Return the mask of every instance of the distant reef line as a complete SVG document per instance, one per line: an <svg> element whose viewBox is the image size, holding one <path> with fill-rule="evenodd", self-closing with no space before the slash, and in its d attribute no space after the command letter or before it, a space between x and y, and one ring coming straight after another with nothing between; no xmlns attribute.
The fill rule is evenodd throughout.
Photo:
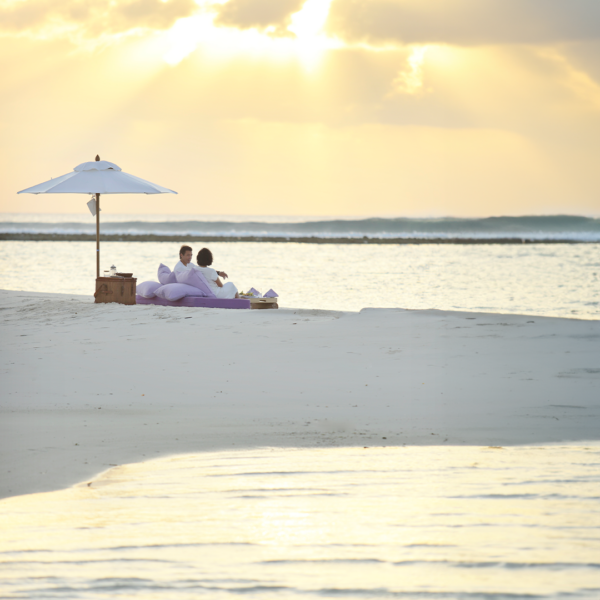
<svg viewBox="0 0 600 600"><path fill-rule="evenodd" d="M504 238L381 238L363 236L359 238L351 237L332 237L326 238L314 236L230 236L164 235L142 234L138 235L126 234L101 234L99 239L103 242L163 242L186 243L225 242L255 242L288 243L333 244L449 244L476 245L505 244L552 244L599 243L592 241L585 241L574 239L541 239L508 237ZM0 233L0 241L95 241L95 234L17 233Z"/></svg>

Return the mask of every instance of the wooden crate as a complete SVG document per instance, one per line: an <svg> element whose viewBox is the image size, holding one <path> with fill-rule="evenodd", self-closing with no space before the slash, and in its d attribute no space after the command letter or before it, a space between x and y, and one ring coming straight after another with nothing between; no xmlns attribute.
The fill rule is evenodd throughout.
<svg viewBox="0 0 600 600"><path fill-rule="evenodd" d="M277 302L278 298L256 298L248 297L251 303L251 309L278 309L278 304Z"/></svg>
<svg viewBox="0 0 600 600"><path fill-rule="evenodd" d="M136 305L136 278L108 277L98 277L96 281L95 303L118 303L128 305Z"/></svg>

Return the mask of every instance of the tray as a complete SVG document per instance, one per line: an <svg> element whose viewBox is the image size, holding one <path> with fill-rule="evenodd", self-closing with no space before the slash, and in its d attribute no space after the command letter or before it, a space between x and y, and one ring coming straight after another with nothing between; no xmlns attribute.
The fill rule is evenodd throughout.
<svg viewBox="0 0 600 600"><path fill-rule="evenodd" d="M250 301L251 307L252 309L269 308L278 308L278 304L277 302L278 298L269 298L247 297L241 297Z"/></svg>

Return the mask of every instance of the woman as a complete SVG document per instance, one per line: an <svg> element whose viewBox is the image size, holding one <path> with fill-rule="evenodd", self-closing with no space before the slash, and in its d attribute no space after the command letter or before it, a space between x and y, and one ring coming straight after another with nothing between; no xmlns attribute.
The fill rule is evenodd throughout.
<svg viewBox="0 0 600 600"><path fill-rule="evenodd" d="M191 265L196 269L201 272L206 280L209 287L216 297L222 299L227 299L240 298L236 286L230 282L224 284L219 278L219 273L214 269L210 267L213 261L213 255L209 249L203 248L197 254L197 265Z"/></svg>

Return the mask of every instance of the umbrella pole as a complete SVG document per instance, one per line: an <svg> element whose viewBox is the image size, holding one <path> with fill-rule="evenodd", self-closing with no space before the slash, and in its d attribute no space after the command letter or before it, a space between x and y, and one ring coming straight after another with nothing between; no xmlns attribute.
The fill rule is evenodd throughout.
<svg viewBox="0 0 600 600"><path fill-rule="evenodd" d="M100 238L99 240L100 232L100 194L96 192L96 262L97 278L101 277L100 276Z"/></svg>

